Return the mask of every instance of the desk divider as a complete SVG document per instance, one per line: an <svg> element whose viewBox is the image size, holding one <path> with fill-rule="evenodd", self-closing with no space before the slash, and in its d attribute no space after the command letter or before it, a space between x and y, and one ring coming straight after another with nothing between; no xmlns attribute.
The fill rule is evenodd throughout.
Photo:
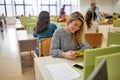
<svg viewBox="0 0 120 80"><path fill-rule="evenodd" d="M115 53L107 55L100 56L96 57L95 62L95 67L97 67L97 66L102 59L105 58L107 59L107 66L108 76L108 80L119 80L120 78L119 73L120 75L119 67L120 69L120 63L119 65L120 61L120 52L116 53Z"/></svg>
<svg viewBox="0 0 120 80"><path fill-rule="evenodd" d="M94 63L95 65L95 60L96 56L100 56L104 55L113 54L119 52L120 52L120 46L114 46L112 47L100 48L85 50L84 53L84 80L88 79L87 78L91 73L94 69L95 68Z"/></svg>

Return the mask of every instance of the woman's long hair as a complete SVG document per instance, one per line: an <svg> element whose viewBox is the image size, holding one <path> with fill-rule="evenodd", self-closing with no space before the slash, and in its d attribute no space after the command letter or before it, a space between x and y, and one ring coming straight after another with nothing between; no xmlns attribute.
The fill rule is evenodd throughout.
<svg viewBox="0 0 120 80"><path fill-rule="evenodd" d="M36 26L36 29L35 30L37 34L38 34L44 31L48 28L50 21L50 19L49 12L45 11L41 11L43 12L40 12Z"/></svg>
<svg viewBox="0 0 120 80"><path fill-rule="evenodd" d="M76 46L80 46L78 45L83 44L84 36L84 18L82 14L78 12L75 12L71 14L68 20L67 25L69 25L69 23L73 22L71 21L80 20L82 23L81 27L80 25L80 30L79 30L72 34L72 40L75 44Z"/></svg>
<svg viewBox="0 0 120 80"><path fill-rule="evenodd" d="M92 12L91 11L87 11L85 18L88 30L89 29L90 29L92 25Z"/></svg>

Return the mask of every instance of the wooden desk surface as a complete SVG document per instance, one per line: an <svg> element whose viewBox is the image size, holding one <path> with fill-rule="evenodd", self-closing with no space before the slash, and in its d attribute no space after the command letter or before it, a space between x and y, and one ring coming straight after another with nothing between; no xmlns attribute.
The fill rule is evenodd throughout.
<svg viewBox="0 0 120 80"><path fill-rule="evenodd" d="M19 47L19 51L22 52L27 51L31 51L35 49L36 43L36 38L32 37L34 36L32 35L27 34L27 31L25 30L19 30L18 32L17 30L17 35Z"/></svg>
<svg viewBox="0 0 120 80"><path fill-rule="evenodd" d="M110 29L109 27L109 32L120 32L120 27L111 27Z"/></svg>
<svg viewBox="0 0 120 80"><path fill-rule="evenodd" d="M37 39L33 37L33 35L27 34L27 31L25 30L18 30L17 33L18 41L20 41L30 40L34 40Z"/></svg>
<svg viewBox="0 0 120 80"><path fill-rule="evenodd" d="M15 24L16 30L24 30L24 27L20 24L22 23L17 23Z"/></svg>
<svg viewBox="0 0 120 80"><path fill-rule="evenodd" d="M42 57L36 58L34 59L35 69L35 79L38 80L53 80L52 76L51 75L46 67L48 65L58 63L62 63L67 62L71 67L75 64L77 63L80 64L80 63L83 64L83 57L79 57L73 60L70 60L62 58L53 58L50 56L46 56L48 57ZM83 80L83 76L82 78L83 74L83 70L82 70L75 68L74 69L82 75L78 78L73 80Z"/></svg>

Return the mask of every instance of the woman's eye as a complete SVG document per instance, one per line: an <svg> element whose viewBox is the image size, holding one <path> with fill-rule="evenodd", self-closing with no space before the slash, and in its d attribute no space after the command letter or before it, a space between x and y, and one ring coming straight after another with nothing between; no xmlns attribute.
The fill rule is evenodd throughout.
<svg viewBox="0 0 120 80"><path fill-rule="evenodd" d="M74 26L77 26L77 24L74 24Z"/></svg>

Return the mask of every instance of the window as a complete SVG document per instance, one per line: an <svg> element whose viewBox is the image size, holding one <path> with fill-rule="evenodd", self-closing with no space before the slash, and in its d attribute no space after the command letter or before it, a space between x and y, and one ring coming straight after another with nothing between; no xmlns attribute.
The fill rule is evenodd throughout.
<svg viewBox="0 0 120 80"><path fill-rule="evenodd" d="M73 12L78 10L78 6L77 3L78 5L78 0L74 1L76 0L39 0L38 3L38 4L40 7L39 12L45 10L51 13L49 14L52 15L58 15L59 13L59 11L62 5L66 5L65 10L66 14L69 15Z"/></svg>
<svg viewBox="0 0 120 80"><path fill-rule="evenodd" d="M34 15L33 6L33 2L35 1L31 0L15 0L14 5L15 3L15 14L19 16L20 15L30 16L31 14L33 16Z"/></svg>
<svg viewBox="0 0 120 80"><path fill-rule="evenodd" d="M4 13L6 16L16 16L23 15L27 16L32 15L38 15L41 11L45 10L43 11L47 11L51 14L49 15L58 15L59 13L59 9L60 11L61 6L65 4L66 5L65 10L66 14L68 15L72 13L73 12L78 10L78 6L79 0L0 0L0 14Z"/></svg>
<svg viewBox="0 0 120 80"><path fill-rule="evenodd" d="M6 8L5 7L6 5L4 0L0 0L0 16L2 14L7 15L6 12Z"/></svg>

